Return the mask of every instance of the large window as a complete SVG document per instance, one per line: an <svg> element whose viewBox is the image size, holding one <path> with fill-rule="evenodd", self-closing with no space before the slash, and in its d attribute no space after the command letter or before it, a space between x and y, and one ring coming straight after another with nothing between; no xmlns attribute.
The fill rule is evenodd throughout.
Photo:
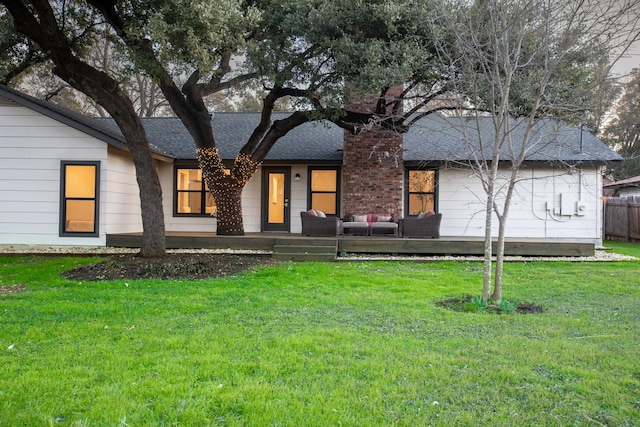
<svg viewBox="0 0 640 427"><path fill-rule="evenodd" d="M178 215L192 215L201 216L215 214L217 210L215 201L202 179L202 171L198 168L176 168L176 182L175 213Z"/></svg>
<svg viewBox="0 0 640 427"><path fill-rule="evenodd" d="M328 215L339 215L339 194L338 190L340 186L339 179L339 170L336 168L319 168L309 167L309 189L308 208L324 211Z"/></svg>
<svg viewBox="0 0 640 427"><path fill-rule="evenodd" d="M61 166L61 211L60 236L98 236L98 205L99 183L99 162L80 162L62 161Z"/></svg>
<svg viewBox="0 0 640 427"><path fill-rule="evenodd" d="M417 215L422 212L431 211L437 211L436 184L437 174L435 170L408 170L407 183L407 215Z"/></svg>

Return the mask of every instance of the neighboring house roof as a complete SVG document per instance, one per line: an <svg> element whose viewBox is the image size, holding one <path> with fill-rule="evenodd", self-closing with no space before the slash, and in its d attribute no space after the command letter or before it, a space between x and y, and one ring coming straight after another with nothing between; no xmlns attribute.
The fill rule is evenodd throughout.
<svg viewBox="0 0 640 427"><path fill-rule="evenodd" d="M493 118L489 116L474 118L448 117L436 112L423 118L414 125L404 137L404 161L422 161L426 160L443 161L466 161L481 157L481 141L485 158L491 159L496 134ZM555 161L574 162L601 162L623 160L619 155L587 131L565 125L554 119L541 119L532 129L526 149L525 161L538 161L551 162ZM521 152L525 129L524 119L513 118L511 124L512 130L511 137L514 146L515 158ZM501 154L501 160L509 160L511 157L506 147Z"/></svg>
<svg viewBox="0 0 640 427"><path fill-rule="evenodd" d="M627 179L621 180L606 184L602 187L616 189L618 188L635 187L640 187L640 176L636 176L636 177L629 178Z"/></svg>
<svg viewBox="0 0 640 427"><path fill-rule="evenodd" d="M433 113L419 120L404 136L404 161L469 161L480 154L480 135L484 145L484 155L490 158L495 132L492 117L481 117L476 120L447 117L439 113ZM542 119L533 129L527 151L526 161L605 162L623 160L620 156L587 131L561 124L554 119ZM267 156L266 161L342 161L343 130L331 122L308 122L294 129L277 141ZM121 149L127 149L124 139L113 119L92 118L45 101L39 100L4 86L0 85L0 95L17 103L77 129ZM175 159L196 159L195 143L179 119L175 117L142 119L153 152ZM215 113L212 118L215 139L223 159L234 159L260 120L260 113ZM513 119L513 138L516 156L520 149L525 127L522 119ZM273 120L282 119L291 113L274 113ZM510 158L506 151L502 155L503 160Z"/></svg>

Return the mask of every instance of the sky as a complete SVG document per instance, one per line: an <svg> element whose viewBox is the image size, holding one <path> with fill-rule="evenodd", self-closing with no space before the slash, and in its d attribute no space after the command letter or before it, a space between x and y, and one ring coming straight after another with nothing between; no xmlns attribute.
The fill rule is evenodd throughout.
<svg viewBox="0 0 640 427"><path fill-rule="evenodd" d="M613 66L612 70L612 74L619 76L623 76L627 75L634 68L640 68L640 41L635 43L625 55Z"/></svg>

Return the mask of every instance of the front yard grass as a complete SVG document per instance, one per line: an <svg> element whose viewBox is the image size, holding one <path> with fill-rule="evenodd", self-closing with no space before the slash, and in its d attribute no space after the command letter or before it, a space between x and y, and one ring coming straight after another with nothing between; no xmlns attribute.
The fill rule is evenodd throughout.
<svg viewBox="0 0 640 427"><path fill-rule="evenodd" d="M343 262L327 263L286 263L231 278L193 281L126 280L107 282L73 282L62 279L59 272L95 258L0 257L0 285L27 285L24 292L0 296L0 425L120 426L209 425L247 426L492 425L640 425L640 263L527 262L506 264L504 295L508 299L542 305L544 313L503 315L452 312L435 304L445 298L479 294L483 270L480 263Z"/></svg>
<svg viewBox="0 0 640 427"><path fill-rule="evenodd" d="M616 253L632 256L640 258L640 243L629 242L613 241L605 241L603 246L609 250L611 250Z"/></svg>

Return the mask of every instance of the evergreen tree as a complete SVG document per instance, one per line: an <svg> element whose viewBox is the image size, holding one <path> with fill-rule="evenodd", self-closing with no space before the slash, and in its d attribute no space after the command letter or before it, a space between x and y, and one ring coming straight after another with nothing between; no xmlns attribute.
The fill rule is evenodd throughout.
<svg viewBox="0 0 640 427"><path fill-rule="evenodd" d="M611 172L617 180L624 179L640 175L640 68L635 68L631 73L631 78L624 86L623 93L616 105L615 110L615 117L605 128L603 132L603 139L625 159L620 165L612 165Z"/></svg>

